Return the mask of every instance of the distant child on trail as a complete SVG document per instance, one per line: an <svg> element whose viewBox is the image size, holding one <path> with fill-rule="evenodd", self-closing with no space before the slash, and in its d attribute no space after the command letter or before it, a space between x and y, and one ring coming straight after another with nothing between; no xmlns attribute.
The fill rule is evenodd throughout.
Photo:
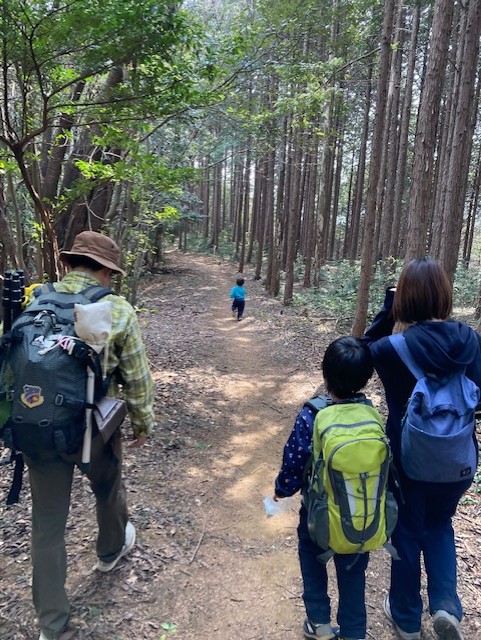
<svg viewBox="0 0 481 640"><path fill-rule="evenodd" d="M244 278L238 278L236 281L236 286L232 287L230 294L230 298L232 299L232 312L234 319L237 312L237 318L239 322L242 318L245 306L245 296L246 294L244 286L243 287L245 281Z"/></svg>
<svg viewBox="0 0 481 640"><path fill-rule="evenodd" d="M325 563L318 558L323 550L313 542L308 529L308 510L303 498L298 529L298 551L303 583L303 599L307 616L303 626L303 633L306 638L326 640L366 640L365 572L368 564L369 553L334 553L334 558L339 594L337 621L340 627L339 631L331 627L331 607L328 592L328 575ZM355 403L369 406L365 408L378 415L365 395L359 392L373 375L373 362L368 348L360 340L346 335L329 344L324 356L322 366L325 387L330 396L321 397L328 403L318 413L308 401L297 416L293 429L284 448L282 467L275 481L274 501L291 496L300 490L305 491L308 480L305 470L312 451L315 418L335 406L338 413L350 411Z"/></svg>

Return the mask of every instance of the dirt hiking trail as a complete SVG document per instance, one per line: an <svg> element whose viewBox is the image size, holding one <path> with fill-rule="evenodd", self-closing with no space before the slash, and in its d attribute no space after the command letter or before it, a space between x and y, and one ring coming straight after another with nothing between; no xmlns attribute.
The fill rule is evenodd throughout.
<svg viewBox="0 0 481 640"><path fill-rule="evenodd" d="M255 282L249 270L245 272L247 295L245 318L241 323L232 318L228 296L238 274L234 266L212 258L168 252L163 272L143 279L140 320L156 387L157 429L142 450L125 450L125 475L132 521L137 528L138 542L132 553L109 574L94 574L95 508L87 482L79 473L75 479L67 536L69 563L68 588L73 607L72 630L64 638L102 640L265 640L301 640L304 615L296 536L298 497L293 498L287 513L267 518L261 500L273 493L273 482L280 464L283 446L303 401L314 393L321 381L321 360L326 345L338 335L334 322L323 323L307 312L303 315L267 297L260 282ZM30 597L30 504L26 477L20 506L4 507L11 471L6 467L0 470L2 537L0 541L0 640L37 640L38 632ZM461 596L465 609L463 624L466 640L481 639L481 575L478 554L481 508L479 495L473 490L456 518ZM382 601L388 585L389 557L382 551L372 553L367 575L368 639L393 640L396 636L382 614ZM375 405L383 409L383 395L375 378L367 390ZM428 616L424 622L424 639L435 639ZM331 566L331 591L335 621L335 575Z"/></svg>

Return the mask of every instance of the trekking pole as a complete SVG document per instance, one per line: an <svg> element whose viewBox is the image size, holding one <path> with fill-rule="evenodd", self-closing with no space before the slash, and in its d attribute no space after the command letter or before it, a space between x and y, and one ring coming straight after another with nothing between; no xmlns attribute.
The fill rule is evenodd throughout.
<svg viewBox="0 0 481 640"><path fill-rule="evenodd" d="M17 273L19 277L20 290L21 300L21 308L22 310L26 301L25 296L25 274L23 269L19 269L18 268Z"/></svg>
<svg viewBox="0 0 481 640"><path fill-rule="evenodd" d="M11 311L11 295L12 273L10 270L6 270L4 276L2 295L3 321L3 332L4 334L11 329L12 320Z"/></svg>
<svg viewBox="0 0 481 640"><path fill-rule="evenodd" d="M11 273L10 292L10 325L14 322L22 312L22 304L24 297L24 273L22 269L15 272ZM11 462L15 463L12 484L5 504L10 505L18 503L23 480L24 460L22 453L17 451L12 451Z"/></svg>
<svg viewBox="0 0 481 640"><path fill-rule="evenodd" d="M22 311L22 303L24 294L22 290L23 288L21 282L23 276L17 271L12 274L11 285L10 297L11 303L11 319L12 324L21 313Z"/></svg>

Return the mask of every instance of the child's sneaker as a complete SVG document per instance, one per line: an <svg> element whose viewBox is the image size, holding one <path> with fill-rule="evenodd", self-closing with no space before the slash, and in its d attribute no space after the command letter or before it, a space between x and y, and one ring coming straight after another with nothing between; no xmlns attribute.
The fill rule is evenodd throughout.
<svg viewBox="0 0 481 640"><path fill-rule="evenodd" d="M317 624L312 622L306 618L303 625L303 631L305 638L317 640L336 640L337 636L335 631L330 624Z"/></svg>
<svg viewBox="0 0 481 640"><path fill-rule="evenodd" d="M461 630L459 620L454 616L443 610L439 610L434 613L433 622L434 630L440 640L463 640L464 637Z"/></svg>
<svg viewBox="0 0 481 640"><path fill-rule="evenodd" d="M421 640L421 632L407 632L401 629L395 622L392 616L389 599L389 595L386 595L383 606L384 613L389 622L393 625L398 635L401 640Z"/></svg>

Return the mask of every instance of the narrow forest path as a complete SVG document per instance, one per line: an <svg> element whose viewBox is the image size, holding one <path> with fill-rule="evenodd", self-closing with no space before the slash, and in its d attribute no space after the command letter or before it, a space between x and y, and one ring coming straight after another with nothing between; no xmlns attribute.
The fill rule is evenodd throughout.
<svg viewBox="0 0 481 640"><path fill-rule="evenodd" d="M88 487L80 475L76 478L68 534L69 572L68 585L73 605L75 631L66 639L119 640L181 640L235 638L239 640L301 640L304 615L301 597L302 587L297 558L297 496L286 513L268 519L263 510L262 497L271 495L285 440L303 400L313 394L322 379L320 366L324 348L337 336L333 323L323 324L267 298L261 284L246 274L247 300L245 318L241 323L231 317L228 295L236 276L235 267L212 258L169 252L163 272L143 281L140 320L156 386L157 430L142 450L125 450L125 473L132 519L139 535L136 549L109 575L92 574L94 535L94 509ZM28 554L29 502L27 490L21 505L12 509L0 508L4 532L0 558L0 640L32 640L37 637L29 591L30 569ZM479 610L481 590L477 549L479 502L477 496L459 517L461 592L466 609L464 626L468 640L481 638ZM392 640L396 637L382 615L381 604L388 582L389 558L383 551L372 553L367 578L369 639ZM370 382L369 393L379 407L383 402L376 379ZM426 620L426 640L435 638ZM335 601L335 579L332 572L331 592ZM1 490L8 484L2 479Z"/></svg>

